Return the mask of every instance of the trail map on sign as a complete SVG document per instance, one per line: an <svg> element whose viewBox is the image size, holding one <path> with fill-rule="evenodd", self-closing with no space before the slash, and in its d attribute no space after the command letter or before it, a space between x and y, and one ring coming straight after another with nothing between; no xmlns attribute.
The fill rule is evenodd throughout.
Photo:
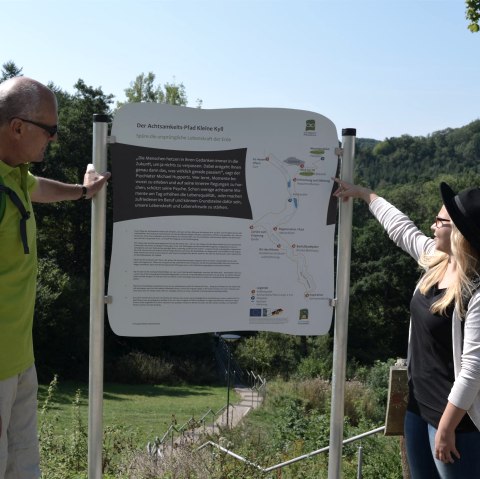
<svg viewBox="0 0 480 479"><path fill-rule="evenodd" d="M335 152L338 142L335 126L327 118L312 112L281 109L248 109L202 110L154 104L129 104L117 112L111 132L116 141L111 145L113 182L114 218L112 254L108 289L113 302L107 306L110 325L117 334L129 336L159 336L219 331L264 330L303 335L326 334L332 318L333 278L333 244L337 205L332 193L338 162Z"/></svg>

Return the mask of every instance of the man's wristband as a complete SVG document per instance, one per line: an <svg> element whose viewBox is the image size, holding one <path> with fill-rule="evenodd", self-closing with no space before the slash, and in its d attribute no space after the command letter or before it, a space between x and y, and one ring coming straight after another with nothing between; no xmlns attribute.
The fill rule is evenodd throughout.
<svg viewBox="0 0 480 479"><path fill-rule="evenodd" d="M87 195L87 187L83 185L78 184L77 186L81 187L82 188L82 192L80 197L77 199L86 199Z"/></svg>

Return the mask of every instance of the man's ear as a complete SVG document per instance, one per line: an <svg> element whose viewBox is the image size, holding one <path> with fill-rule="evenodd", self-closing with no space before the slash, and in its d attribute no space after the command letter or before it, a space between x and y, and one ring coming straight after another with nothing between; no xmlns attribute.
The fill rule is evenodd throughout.
<svg viewBox="0 0 480 479"><path fill-rule="evenodd" d="M10 120L10 131L15 135L20 135L22 132L24 127L23 123L20 119L16 118L14 118Z"/></svg>

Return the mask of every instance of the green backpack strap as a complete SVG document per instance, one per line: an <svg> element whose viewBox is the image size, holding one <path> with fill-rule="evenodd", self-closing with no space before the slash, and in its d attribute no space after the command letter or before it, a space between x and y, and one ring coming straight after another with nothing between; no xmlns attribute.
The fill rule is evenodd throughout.
<svg viewBox="0 0 480 479"><path fill-rule="evenodd" d="M8 195L13 204L17 207L21 215L20 224L20 234L25 254L29 254L29 248L28 244L26 222L30 217L30 212L26 210L26 209L21 200L15 191L8 187L4 185L3 180L0 183L0 222L3 217L6 204L6 196Z"/></svg>
<svg viewBox="0 0 480 479"><path fill-rule="evenodd" d="M3 191L3 189L0 189L0 222L2 221L4 214L6 206L6 196ZM0 175L0 186L4 186L4 183L2 178Z"/></svg>

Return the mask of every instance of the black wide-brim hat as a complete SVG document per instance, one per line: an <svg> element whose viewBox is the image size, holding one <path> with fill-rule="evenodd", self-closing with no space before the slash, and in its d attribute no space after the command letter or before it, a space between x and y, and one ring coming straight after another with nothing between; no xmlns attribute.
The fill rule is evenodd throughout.
<svg viewBox="0 0 480 479"><path fill-rule="evenodd" d="M476 187L469 188L456 194L447 183L441 182L440 189L443 203L453 222L460 232L477 251L480 255L480 188Z"/></svg>

